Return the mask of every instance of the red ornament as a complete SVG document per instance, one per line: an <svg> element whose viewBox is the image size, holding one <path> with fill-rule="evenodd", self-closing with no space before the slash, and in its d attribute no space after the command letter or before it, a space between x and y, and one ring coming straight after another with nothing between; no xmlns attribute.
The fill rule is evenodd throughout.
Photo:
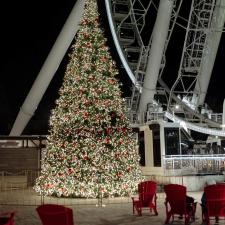
<svg viewBox="0 0 225 225"><path fill-rule="evenodd" d="M61 148L65 148L65 144L63 142L61 145Z"/></svg>
<svg viewBox="0 0 225 225"><path fill-rule="evenodd" d="M84 89L81 87L79 90L82 95L84 93Z"/></svg>
<svg viewBox="0 0 225 225"><path fill-rule="evenodd" d="M83 35L85 38L89 37L89 34L87 33L83 33Z"/></svg>
<svg viewBox="0 0 225 225"><path fill-rule="evenodd" d="M65 130L67 134L70 134L71 133L71 129L68 128Z"/></svg>
<svg viewBox="0 0 225 225"><path fill-rule="evenodd" d="M101 61L104 62L105 62L109 59L107 57L103 56L102 58L101 56Z"/></svg>
<svg viewBox="0 0 225 225"><path fill-rule="evenodd" d="M113 79L109 79L108 82L110 84L115 84L115 80Z"/></svg>
<svg viewBox="0 0 225 225"><path fill-rule="evenodd" d="M93 75L89 75L88 80L93 81L94 80L94 76Z"/></svg>
<svg viewBox="0 0 225 225"><path fill-rule="evenodd" d="M110 143L110 139L108 138L106 138L105 141L106 144L109 144Z"/></svg>
<svg viewBox="0 0 225 225"><path fill-rule="evenodd" d="M73 168L69 168L68 171L69 175L70 174L74 172L74 169Z"/></svg>
<svg viewBox="0 0 225 225"><path fill-rule="evenodd" d="M111 115L112 118L115 118L116 116L115 112L114 114L113 112Z"/></svg>
<svg viewBox="0 0 225 225"><path fill-rule="evenodd" d="M88 118L89 114L86 112L85 111L83 117L86 118Z"/></svg>
<svg viewBox="0 0 225 225"><path fill-rule="evenodd" d="M86 43L87 47L92 47L92 43L88 42L87 41L87 45Z"/></svg>
<svg viewBox="0 0 225 225"><path fill-rule="evenodd" d="M75 156L73 156L72 159L73 162L77 160L77 157Z"/></svg>
<svg viewBox="0 0 225 225"><path fill-rule="evenodd" d="M111 133L111 129L109 128L107 128L106 131L106 135L109 135Z"/></svg>
<svg viewBox="0 0 225 225"><path fill-rule="evenodd" d="M127 171L130 172L131 171L131 167L127 167Z"/></svg>
<svg viewBox="0 0 225 225"><path fill-rule="evenodd" d="M118 177L121 177L122 175L121 171L120 173L119 171L117 174Z"/></svg>
<svg viewBox="0 0 225 225"><path fill-rule="evenodd" d="M75 143L74 141L72 145L74 146L72 147L74 147L78 146L77 145L76 141Z"/></svg>
<svg viewBox="0 0 225 225"><path fill-rule="evenodd" d="M83 19L81 22L82 25L86 25L88 22L88 20L87 19Z"/></svg>
<svg viewBox="0 0 225 225"><path fill-rule="evenodd" d="M84 103L85 107L86 106L90 105L90 101L86 100Z"/></svg>
<svg viewBox="0 0 225 225"><path fill-rule="evenodd" d="M118 153L117 154L116 152L115 157L117 160L120 156L120 154Z"/></svg>
<svg viewBox="0 0 225 225"><path fill-rule="evenodd" d="M49 183L46 185L46 188L53 188L55 186L53 184Z"/></svg>

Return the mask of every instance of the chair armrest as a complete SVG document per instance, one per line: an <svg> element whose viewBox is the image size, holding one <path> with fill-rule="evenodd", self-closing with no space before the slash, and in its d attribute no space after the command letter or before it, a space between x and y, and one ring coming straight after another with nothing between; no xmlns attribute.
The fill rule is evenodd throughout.
<svg viewBox="0 0 225 225"><path fill-rule="evenodd" d="M131 197L132 201L135 202L139 201L139 198L137 197Z"/></svg>
<svg viewBox="0 0 225 225"><path fill-rule="evenodd" d="M16 212L17 211L5 211L7 212L2 212L0 213L0 217L13 217Z"/></svg>

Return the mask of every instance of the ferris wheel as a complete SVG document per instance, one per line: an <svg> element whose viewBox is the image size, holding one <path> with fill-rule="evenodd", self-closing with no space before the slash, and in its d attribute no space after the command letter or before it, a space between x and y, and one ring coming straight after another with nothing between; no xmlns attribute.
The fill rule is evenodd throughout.
<svg viewBox="0 0 225 225"><path fill-rule="evenodd" d="M221 127L222 114L217 116L211 113L211 118L204 114L204 108L200 109L204 103L210 78L221 36L224 28L225 16L225 0L194 0L190 1L180 0L105 0L106 11L113 39L122 64L132 82L132 94L128 101L132 123L142 124L146 122L146 114L148 119L150 115L160 111L164 107L164 115L171 120L181 123L185 123L188 128L200 132L213 135L225 136L225 132ZM10 133L11 136L19 136L32 116L65 54L77 31L79 22L84 8L84 0L77 0L67 20L49 54L22 106ZM180 64L174 80L164 72L167 64L167 48L177 27L181 27L185 32L183 43L183 48L180 60ZM168 84L167 80L174 81ZM188 6L189 10L185 10ZM200 125L204 123L204 127Z"/></svg>
<svg viewBox="0 0 225 225"><path fill-rule="evenodd" d="M132 119L134 123L146 123L146 113L155 113L162 105L166 106L166 117L173 121L185 123L188 128L196 131L212 135L225 136L225 132L221 128L222 118L222 114L215 114L211 112L210 116L206 114L206 110L203 106L205 102L205 98L222 33L224 29L225 17L225 0L194 0L190 1L178 0L152 0L148 1L140 0L105 0L106 8L113 39L122 63L133 84L132 89L132 94L128 102ZM179 27L185 31L179 68L174 79L165 74L167 48L170 42L173 33ZM170 80L169 84L166 83Z"/></svg>

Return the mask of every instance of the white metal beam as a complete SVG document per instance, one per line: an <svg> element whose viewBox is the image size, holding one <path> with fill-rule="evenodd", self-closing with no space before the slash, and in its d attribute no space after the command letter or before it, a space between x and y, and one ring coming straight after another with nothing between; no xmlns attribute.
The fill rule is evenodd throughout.
<svg viewBox="0 0 225 225"><path fill-rule="evenodd" d="M214 129L200 126L196 124L189 122L186 121L181 118L178 117L173 114L166 112L165 115L166 117L174 122L180 123L181 126L185 126L184 125L189 129L198 132L215 136L224 137L225 137L225 131L221 129Z"/></svg>
<svg viewBox="0 0 225 225"><path fill-rule="evenodd" d="M145 76L144 81L139 107L139 112L143 112L146 111L148 103L152 103L156 89L157 80L159 75L160 68L162 60L164 48L167 39L169 27L173 6L174 1L168 0L160 0L156 21L154 26L151 46L150 53L148 60L146 72Z"/></svg>
<svg viewBox="0 0 225 225"><path fill-rule="evenodd" d="M109 0L105 0L105 3L107 15L110 28L113 39L117 52L124 67L133 84L136 85L138 84L134 75L128 64L128 63L121 48L118 38L113 20L113 16L112 15L110 2Z"/></svg>
<svg viewBox="0 0 225 225"><path fill-rule="evenodd" d="M20 136L29 121L33 115L45 92L48 86L59 66L61 62L75 35L78 30L80 19L82 15L85 1L83 0L77 0L77 1L72 10L58 37L51 50L38 75L20 110L9 136Z"/></svg>

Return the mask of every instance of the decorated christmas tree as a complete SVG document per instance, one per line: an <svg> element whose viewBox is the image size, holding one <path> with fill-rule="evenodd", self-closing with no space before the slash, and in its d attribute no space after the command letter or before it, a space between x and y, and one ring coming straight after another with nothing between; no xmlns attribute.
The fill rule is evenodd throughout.
<svg viewBox="0 0 225 225"><path fill-rule="evenodd" d="M103 32L99 25L98 12L96 0L87 0L79 31L77 35L75 43L72 47L71 51L70 60L68 64L62 86L59 91L60 96L56 102L56 106L51 115L50 120L50 129L48 137L46 153L43 159L41 174L37 180L34 189L42 195L68 196L75 197L124 196L129 195L137 189L137 185L142 179L139 164L139 157L136 146L137 144L133 136L126 114L127 110L121 95L120 86L116 78L118 73L115 64L110 55Z"/></svg>

